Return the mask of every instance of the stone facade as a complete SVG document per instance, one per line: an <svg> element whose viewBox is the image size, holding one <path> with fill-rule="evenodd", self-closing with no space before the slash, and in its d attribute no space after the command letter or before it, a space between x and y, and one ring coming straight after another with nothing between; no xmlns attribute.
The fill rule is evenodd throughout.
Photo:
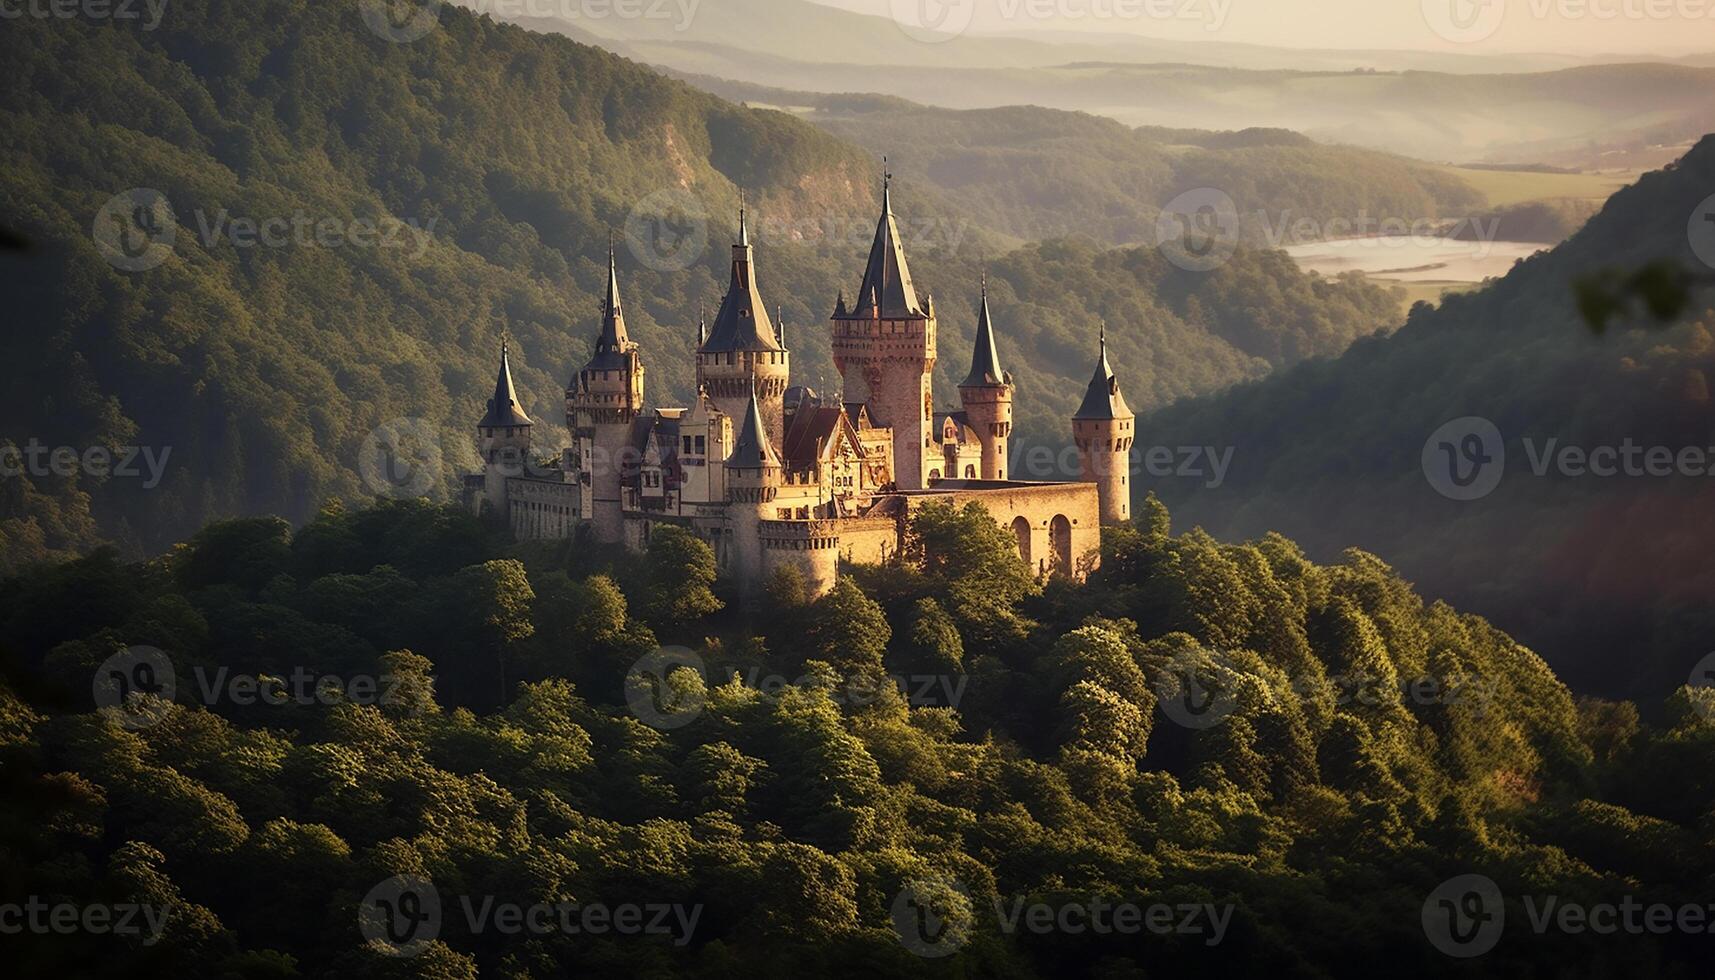
<svg viewBox="0 0 1715 980"><path fill-rule="evenodd" d="M643 355L627 335L611 248L607 303L593 356L568 387L565 413L576 443L550 462L533 460L529 419L518 404L505 348L494 396L477 432L485 470L464 480L468 507L506 523L519 539L560 540L587 533L593 543L644 549L657 526L681 526L710 544L724 573L753 595L781 568L794 568L816 596L832 589L841 563L886 563L903 554L911 516L930 502L978 503L1014 534L1024 561L1041 576L1084 577L1097 565L1101 525L1130 517L1111 470L1129 447L1131 425L1103 349L1099 405L1089 395L1074 424L1087 483L1027 483L1006 479L1007 446L1012 426L1013 378L1000 369L985 284L971 371L959 387L962 412L936 414L931 379L937 351L933 298L917 299L886 187L882 214L857 303L839 299L832 321L833 353L845 390L826 402L813 390L790 386L790 353L762 303L744 216L733 249L732 279L713 327L699 326L696 351L697 398L689 408L645 408Z"/></svg>

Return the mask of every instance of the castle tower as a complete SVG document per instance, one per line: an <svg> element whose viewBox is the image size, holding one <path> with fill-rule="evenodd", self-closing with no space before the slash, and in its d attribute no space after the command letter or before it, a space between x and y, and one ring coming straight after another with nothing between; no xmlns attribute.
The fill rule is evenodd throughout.
<svg viewBox="0 0 1715 980"><path fill-rule="evenodd" d="M725 463L728 508L733 534L734 574L744 589L754 592L764 584L762 522L776 517L776 504L783 481L782 462L771 441L757 396L753 391L748 397L740 433Z"/></svg>
<svg viewBox="0 0 1715 980"><path fill-rule="evenodd" d="M741 206L738 240L732 248L731 280L714 324L696 351L696 382L721 412L733 418L742 418L753 393L764 421L767 435L776 446L784 442L783 398L790 373L789 354L778 338L759 291L754 272L745 211Z"/></svg>
<svg viewBox="0 0 1715 980"><path fill-rule="evenodd" d="M1130 521L1129 457L1135 434L1135 416L1126 404L1107 357L1104 324L1102 328L1099 360L1083 401L1073 418L1074 436L1080 459L1082 481L1098 485L1101 520L1104 525Z"/></svg>
<svg viewBox="0 0 1715 980"><path fill-rule="evenodd" d="M510 370L508 342L503 339L499 369L494 391L483 417L477 426L479 452L484 460L484 478L483 497L487 510L503 522L510 522L506 482L509 476L523 475L530 447L533 422L524 411L518 398Z"/></svg>
<svg viewBox="0 0 1715 980"><path fill-rule="evenodd" d="M591 360L582 368L567 392L567 423L577 439L579 480L586 489L584 514L589 515L596 540L603 543L620 543L623 532L621 493L622 464L629 445L632 424L643 406L644 369L636 345L628 336L619 297L616 262L610 240L608 286L601 330Z"/></svg>
<svg viewBox="0 0 1715 980"><path fill-rule="evenodd" d="M985 274L971 369L959 386L961 402L970 426L977 432L982 448L981 477L985 480L1006 480L1007 447L1012 428L1012 406L1014 389L1011 376L1000 369L989 307Z"/></svg>
<svg viewBox="0 0 1715 980"><path fill-rule="evenodd" d="M875 423L893 428L894 476L899 489L923 489L940 466L934 436L931 376L936 358L936 322L932 300L919 304L891 205L891 174L885 174L882 213L855 308L848 309L843 294L833 315L832 355L843 380L845 402L866 405Z"/></svg>

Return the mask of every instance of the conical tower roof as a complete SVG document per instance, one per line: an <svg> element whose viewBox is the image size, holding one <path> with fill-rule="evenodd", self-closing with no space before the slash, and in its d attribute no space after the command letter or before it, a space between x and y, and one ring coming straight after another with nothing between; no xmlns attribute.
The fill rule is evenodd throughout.
<svg viewBox="0 0 1715 980"><path fill-rule="evenodd" d="M725 463L729 467L755 469L781 466L781 460L771 442L753 389L751 393L742 429L734 448Z"/></svg>
<svg viewBox="0 0 1715 980"><path fill-rule="evenodd" d="M902 319L927 317L917 297L899 231L891 205L891 173L885 173L881 215L853 316L860 318Z"/></svg>
<svg viewBox="0 0 1715 980"><path fill-rule="evenodd" d="M1094 421L1133 418L1134 414L1127 405L1120 390L1120 386L1107 357L1104 323L1100 337L1100 355L1096 369L1087 389L1084 399L1073 419L1083 421Z"/></svg>
<svg viewBox="0 0 1715 980"><path fill-rule="evenodd" d="M971 368L966 378L960 383L960 387L1000 386L1007 383L1007 377L1000 367L988 299L985 274L983 284L979 315Z"/></svg>
<svg viewBox="0 0 1715 980"><path fill-rule="evenodd" d="M607 293L604 305L602 325L591 360L585 365L585 370L620 370L627 366L626 355L637 346L629 338L621 305L615 251L610 237Z"/></svg>
<svg viewBox="0 0 1715 980"><path fill-rule="evenodd" d="M712 329L699 351L705 353L783 351L756 282L748 233L746 213L741 204L739 240L734 244L730 283Z"/></svg>
<svg viewBox="0 0 1715 980"><path fill-rule="evenodd" d="M482 420L478 423L479 427L488 428L521 427L534 425L532 421L523 410L519 401L510 371L508 342L503 339L500 365L493 396L488 402L487 411Z"/></svg>

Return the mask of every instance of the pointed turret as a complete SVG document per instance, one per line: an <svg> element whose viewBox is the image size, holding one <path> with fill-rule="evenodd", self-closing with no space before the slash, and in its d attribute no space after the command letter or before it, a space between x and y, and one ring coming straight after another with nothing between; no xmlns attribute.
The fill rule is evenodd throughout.
<svg viewBox="0 0 1715 980"><path fill-rule="evenodd" d="M523 410L518 398L510 370L508 341L503 339L499 369L493 396L488 402L486 414L478 424L480 428L490 429L527 427L534 424Z"/></svg>
<svg viewBox="0 0 1715 980"><path fill-rule="evenodd" d="M986 273L983 280L978 322L971 367L967 376L960 384L960 388L1001 385L1008 383L1008 378L999 365L988 299Z"/></svg>
<svg viewBox="0 0 1715 980"><path fill-rule="evenodd" d="M778 352L782 350L755 279L745 208L741 207L738 239L732 247L731 276L729 286L709 336L701 348L702 353L761 352Z"/></svg>
<svg viewBox="0 0 1715 980"><path fill-rule="evenodd" d="M885 172L881 214L859 295L858 316L882 319L918 318L928 316L916 294L902 242L891 205L891 172Z"/></svg>
<svg viewBox="0 0 1715 980"><path fill-rule="evenodd" d="M1122 524L1130 519L1130 453L1135 437L1135 416L1126 404L1107 356L1104 322L1100 336L1100 354L1097 367L1082 404L1072 420L1075 440L1079 455L1082 480L1097 485L1102 525Z"/></svg>
<svg viewBox="0 0 1715 980"><path fill-rule="evenodd" d="M1000 368L987 292L986 273L983 280L978 323L971 366L968 376L960 383L959 393L968 426L977 434L982 450L980 477L985 480L1006 480L1009 439L1013 425L1013 380ZM959 474L954 467L957 461L949 461L949 475Z"/></svg>
<svg viewBox="0 0 1715 980"><path fill-rule="evenodd" d="M593 355L585 370L619 370L625 368L625 355L637 346L629 338L624 319L617 275L617 264L613 244L610 237L608 260L608 281L601 330L596 342Z"/></svg>
<svg viewBox="0 0 1715 980"><path fill-rule="evenodd" d="M1099 360L1083 401L1073 419L1078 420L1109 420L1135 417L1122 396L1117 378L1108 360L1106 347L1104 322L1101 329Z"/></svg>
<svg viewBox="0 0 1715 980"><path fill-rule="evenodd" d="M781 461L768 435L768 429L762 417L760 406L753 392L750 398L740 434L726 463L729 468L750 469L780 468Z"/></svg>

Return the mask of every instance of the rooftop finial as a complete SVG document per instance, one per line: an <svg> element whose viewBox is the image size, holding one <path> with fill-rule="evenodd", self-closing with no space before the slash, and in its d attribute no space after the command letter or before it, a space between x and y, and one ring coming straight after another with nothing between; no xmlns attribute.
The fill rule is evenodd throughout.
<svg viewBox="0 0 1715 980"><path fill-rule="evenodd" d="M739 245L748 247L749 241L747 219L747 204L745 191L741 186L740 191L740 214Z"/></svg>
<svg viewBox="0 0 1715 980"><path fill-rule="evenodd" d="M1106 324L1105 319L1099 320L1099 344L1101 352L1105 358L1105 350L1106 346L1105 335Z"/></svg>
<svg viewBox="0 0 1715 980"><path fill-rule="evenodd" d="M883 196L884 212L891 213L891 205L890 190L893 174L891 170L889 158L884 155L884 171Z"/></svg>
<svg viewBox="0 0 1715 980"><path fill-rule="evenodd" d="M986 268L982 271L981 280L981 292L982 298L986 301L988 294L987 290L988 284L988 278Z"/></svg>

